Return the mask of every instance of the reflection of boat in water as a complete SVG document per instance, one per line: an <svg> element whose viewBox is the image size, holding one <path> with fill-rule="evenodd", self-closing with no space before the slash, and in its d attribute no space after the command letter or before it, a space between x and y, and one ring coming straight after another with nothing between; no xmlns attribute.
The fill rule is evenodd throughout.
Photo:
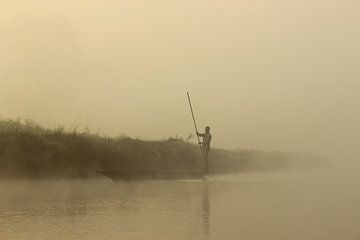
<svg viewBox="0 0 360 240"><path fill-rule="evenodd" d="M133 181L154 180L170 180L193 179L200 179L204 178L203 173L197 172L171 172L148 170L111 170L107 171L100 171L98 172L108 177L114 181Z"/></svg>

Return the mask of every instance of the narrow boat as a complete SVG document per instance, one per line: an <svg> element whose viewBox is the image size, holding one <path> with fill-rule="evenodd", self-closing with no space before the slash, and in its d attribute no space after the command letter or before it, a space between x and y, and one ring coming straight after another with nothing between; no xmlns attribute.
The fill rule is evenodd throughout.
<svg viewBox="0 0 360 240"><path fill-rule="evenodd" d="M203 173L197 172L169 172L150 170L111 170L107 171L100 171L98 172L108 177L114 181L135 181L156 180L170 180L193 179L201 179L204 177Z"/></svg>

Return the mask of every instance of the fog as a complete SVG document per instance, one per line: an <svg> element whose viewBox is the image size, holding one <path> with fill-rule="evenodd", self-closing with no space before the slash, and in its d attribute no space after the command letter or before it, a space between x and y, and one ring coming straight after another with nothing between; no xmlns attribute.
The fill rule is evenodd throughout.
<svg viewBox="0 0 360 240"><path fill-rule="evenodd" d="M17 239L21 240L34 239L113 239L150 239L196 240L239 239L253 240L260 239L317 239L321 240L358 239L360 235L359 225L360 221L358 179L354 177L356 172L335 171L327 169L306 172L256 173L216 177L204 182L195 180L185 181L146 181L125 183L121 182L115 183L102 179L43 181L0 181L0 239Z"/></svg>
<svg viewBox="0 0 360 240"><path fill-rule="evenodd" d="M0 117L5 118L29 118L48 126L87 127L92 131L112 136L125 135L147 139L159 139L175 135L186 137L194 130L186 98L186 91L190 90L199 126L211 125L213 135L213 146L229 149L246 148L265 150L291 151L319 154L341 162L356 158L360 132L359 90L360 34L358 24L360 20L360 3L356 1L302 1L286 0L233 1L229 0L199 1L127 0L123 1L99 0L89 1L14 0L0 2Z"/></svg>

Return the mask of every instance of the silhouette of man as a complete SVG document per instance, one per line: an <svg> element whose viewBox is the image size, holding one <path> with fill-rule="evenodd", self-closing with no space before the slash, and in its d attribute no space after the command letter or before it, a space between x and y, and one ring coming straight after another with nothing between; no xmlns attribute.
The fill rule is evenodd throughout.
<svg viewBox="0 0 360 240"><path fill-rule="evenodd" d="M210 173L209 172L208 155L210 151L210 145L212 137L211 133L210 132L210 127L208 126L206 126L205 131L205 133L201 133L197 132L197 134L198 136L203 138L203 141L201 142L201 146L204 159L204 173L206 174Z"/></svg>

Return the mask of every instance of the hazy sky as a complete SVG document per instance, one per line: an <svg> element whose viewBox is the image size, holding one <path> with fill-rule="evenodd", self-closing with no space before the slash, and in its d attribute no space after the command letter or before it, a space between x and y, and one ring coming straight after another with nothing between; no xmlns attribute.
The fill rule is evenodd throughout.
<svg viewBox="0 0 360 240"><path fill-rule="evenodd" d="M360 93L360 2L353 0L304 0L265 0L245 1L223 0L178 0L174 1L164 0L92 0L63 1L53 0L0 0L0 117L5 118L29 118L49 126L60 124L68 126L88 126L91 130L114 136L122 134L148 139L159 139L174 135L186 137L194 130L186 98L187 89L191 93L199 126L211 125L213 136L213 146L231 149L239 148L320 153L329 156L338 156L343 153L356 154L360 139Z"/></svg>

